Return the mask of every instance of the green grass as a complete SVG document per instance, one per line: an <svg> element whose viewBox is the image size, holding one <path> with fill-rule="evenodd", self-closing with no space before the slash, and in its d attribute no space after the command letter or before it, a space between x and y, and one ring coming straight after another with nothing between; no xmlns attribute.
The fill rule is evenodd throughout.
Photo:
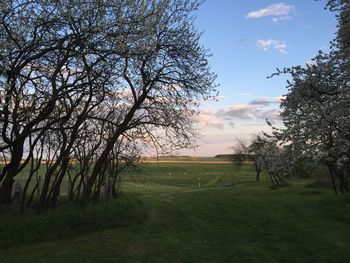
<svg viewBox="0 0 350 263"><path fill-rule="evenodd" d="M79 210L75 209L74 204L66 204L61 206L56 209L48 211L44 213L37 214L33 212L24 216L20 216L16 210L8 208L1 210L0 219L0 249L23 244L58 239L65 237L75 236L91 232L123 226L137 224L143 221L147 218L147 212L143 203L138 199L130 195L126 196L122 196L117 200L101 202L99 205L93 204Z"/></svg>
<svg viewBox="0 0 350 263"><path fill-rule="evenodd" d="M127 191L140 191L136 186L143 187L151 184L150 190L154 190L156 184L165 189L167 186L172 187L181 187L181 191L187 188L196 188L206 186L216 187L224 185L226 183L231 183L235 184L242 183L254 183L255 179L252 170L250 166L245 166L239 170L235 170L230 162L226 164L206 163L197 162L199 163L178 162L180 163L154 163L146 164L139 170L130 175L126 176L125 180L127 185L129 181L134 184L132 188L127 188Z"/></svg>
<svg viewBox="0 0 350 263"><path fill-rule="evenodd" d="M291 180L289 186L274 190L269 188L265 176L260 184L254 183L254 172L248 167L235 172L229 164L208 164L160 163L146 166L139 172L125 178L123 187L126 197L131 195L133 200L140 200L147 211L147 218L137 224L125 225L121 227L113 225L98 231L83 234L79 232L65 238L36 242L26 242L0 251L0 262L219 262L350 262L350 199L349 195L335 196L331 190L324 188L305 188L305 180ZM233 183L233 187L224 187L227 182ZM200 177L201 186L197 185ZM82 215L82 221L87 215ZM70 224L68 219L64 224Z"/></svg>
<svg viewBox="0 0 350 263"><path fill-rule="evenodd" d="M207 157L202 157L184 156L159 156L158 158L156 157L147 157L142 159L146 162L158 162L156 161L165 162L169 161L182 162L218 162L218 161L223 162L227 162L231 161L227 158L223 158Z"/></svg>

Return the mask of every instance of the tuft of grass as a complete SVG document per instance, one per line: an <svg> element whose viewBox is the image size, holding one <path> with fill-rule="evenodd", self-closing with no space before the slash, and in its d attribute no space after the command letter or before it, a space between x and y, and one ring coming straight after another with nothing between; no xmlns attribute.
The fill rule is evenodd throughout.
<svg viewBox="0 0 350 263"><path fill-rule="evenodd" d="M142 201L136 199L133 195L122 196L116 200L105 201L97 204L91 204L84 208L76 209L73 204L67 204L52 210L39 214L32 213L24 216L20 216L14 211L8 208L0 216L0 248L8 248L8 247L28 243L54 240L112 228L122 226L129 226L143 222L147 217L147 211Z"/></svg>

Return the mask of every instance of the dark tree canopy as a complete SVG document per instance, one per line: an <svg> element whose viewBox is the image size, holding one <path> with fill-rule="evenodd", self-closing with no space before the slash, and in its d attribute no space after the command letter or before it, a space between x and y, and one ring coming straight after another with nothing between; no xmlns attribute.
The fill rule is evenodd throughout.
<svg viewBox="0 0 350 263"><path fill-rule="evenodd" d="M40 192L39 206L45 208L56 205L63 179L67 176L73 163L80 163L75 178L71 178L71 197L84 206L92 197L98 199L102 185L106 185L107 171L117 171L117 160L123 156L124 163L139 150L132 150L151 143L159 149L191 147L194 132L191 118L199 101L209 99L216 94L214 82L215 77L208 65L208 53L199 43L200 35L193 26L194 13L201 1L177 0L112 0L87 1L81 0L66 1L46 0L2 1L0 29L0 127L1 131L0 148L2 156L7 160L0 173L0 203L10 203L14 180L23 169L29 165L31 169L26 186ZM46 174L39 180L37 172L42 165L42 159L46 164ZM37 176L36 183L31 181Z"/></svg>

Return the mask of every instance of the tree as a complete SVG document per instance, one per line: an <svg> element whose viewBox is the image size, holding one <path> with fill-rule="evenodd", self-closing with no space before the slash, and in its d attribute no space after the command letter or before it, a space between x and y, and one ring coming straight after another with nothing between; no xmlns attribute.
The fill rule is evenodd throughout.
<svg viewBox="0 0 350 263"><path fill-rule="evenodd" d="M249 151L248 147L244 141L240 139L236 139L236 143L235 144L232 148L233 152L232 157L232 162L238 171L242 166L243 164L249 160Z"/></svg>
<svg viewBox="0 0 350 263"><path fill-rule="evenodd" d="M143 134L148 134L152 137L154 133L152 131L153 127L163 128L165 136L174 143L183 147L187 145L192 134L188 119L193 113L190 107L200 98L208 98L213 90L213 81L215 77L210 71L208 67L206 51L199 44L199 35L194 29L190 15L198 6L198 2L180 1L157 1L157 5L145 7L145 9L129 8L128 13L133 17L146 17L139 27L144 36L135 40L126 36L123 42L128 46L127 52L123 55L124 64L122 69L124 82L132 99L124 103L123 115L119 116L120 121L115 124L117 128L107 142L105 147L95 165L81 199L82 204L86 203L91 193L94 182L103 168L105 159L112 149L116 141L124 134L133 131L137 128Z"/></svg>
<svg viewBox="0 0 350 263"><path fill-rule="evenodd" d="M288 176L284 160L284 149L278 146L277 142L272 138L268 136L264 135L256 135L250 147L250 152L254 157L256 170L258 179L262 170L266 170L268 176L269 176L271 183L273 187L277 187L286 185L284 178Z"/></svg>
<svg viewBox="0 0 350 263"><path fill-rule="evenodd" d="M278 73L289 73L293 79L288 82L288 92L284 100L281 104L282 114L281 114L285 128L281 130L275 130L274 135L280 140L298 149L299 153L308 159L312 159L328 167L334 190L342 193L349 192L350 161L350 125L349 121L350 113L350 91L349 87L350 79L349 43L350 27L349 15L350 9L349 1L339 1L335 0L328 3L330 9L338 12L338 29L336 38L333 42L331 52L327 54L320 52L318 56L314 58L314 63L305 67L299 66L283 70Z"/></svg>
<svg viewBox="0 0 350 263"><path fill-rule="evenodd" d="M0 150L9 160L2 170L0 176L0 203L10 203L14 179L26 165L31 166L34 174L43 163L34 160L46 159L46 169L41 185L36 187L40 191L39 206L43 209L56 206L62 183L72 169L72 163L79 162L80 169L71 181L71 197L83 206L93 199L97 199L102 184L121 156L128 156L126 148L118 147L129 141L129 145L134 145L138 141L149 141L162 148L165 143L174 148L191 147L194 133L191 120L199 100L210 99L216 93L214 84L215 76L210 70L207 59L208 53L199 43L200 36L193 24L193 13L202 1L176 0L118 0L80 1L33 0L17 1L5 1L1 7L0 38L0 93L1 97L0 122L1 135ZM28 186L34 176L28 176Z"/></svg>
<svg viewBox="0 0 350 263"><path fill-rule="evenodd" d="M285 165L284 156L285 158L284 149L277 146L277 142L265 135L258 134L254 136L252 140L248 145L241 140L238 140L238 143L233 147L234 151L233 163L239 168L241 167L244 162L251 161L254 163L254 167L256 172L256 182L260 182L260 176L261 172L265 170L270 179L273 187L276 187L285 185L284 177L288 175Z"/></svg>
<svg viewBox="0 0 350 263"><path fill-rule="evenodd" d="M256 182L259 182L260 180L260 176L262 171L264 170L265 166L264 162L261 155L261 150L262 150L264 145L261 139L262 137L258 135L255 135L251 143L248 148L248 151L253 158L254 162L254 166L256 173Z"/></svg>

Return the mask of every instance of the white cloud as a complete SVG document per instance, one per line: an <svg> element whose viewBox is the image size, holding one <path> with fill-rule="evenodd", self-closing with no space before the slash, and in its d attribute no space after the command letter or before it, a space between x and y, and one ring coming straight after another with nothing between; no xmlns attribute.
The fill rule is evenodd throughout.
<svg viewBox="0 0 350 263"><path fill-rule="evenodd" d="M239 104L238 104L219 110L216 114L219 118L223 118L226 121L230 121L234 119L246 120L261 119L265 119L264 114L266 111L263 105L240 104Z"/></svg>
<svg viewBox="0 0 350 263"><path fill-rule="evenodd" d="M291 19L291 17L289 16L283 16L281 17L276 17L272 18L272 21L275 23L277 23L281 21L286 21Z"/></svg>
<svg viewBox="0 0 350 263"><path fill-rule="evenodd" d="M266 97L262 97L254 99L250 103L246 104L237 104L223 107L214 114L220 119L224 120L226 124L233 120L240 120L247 121L251 120L255 121L268 119L274 121L279 120L279 113L278 106L283 98L282 96L271 98Z"/></svg>
<svg viewBox="0 0 350 263"><path fill-rule="evenodd" d="M239 95L251 97L251 101L244 104L223 105L219 110L211 109L202 109L196 118L197 123L201 136L197 138L199 147L194 150L193 149L180 151L182 155L207 156L213 156L224 153L230 153L230 148L233 143L233 138L241 138L244 140L250 140L252 134L255 134L262 131L269 132L271 131L271 127L266 124L266 118L276 127L280 127L283 125L279 115L278 103L283 99L283 96L269 97L258 97L253 94L241 94Z"/></svg>
<svg viewBox="0 0 350 263"><path fill-rule="evenodd" d="M273 20L274 22L278 22L282 20L286 20L290 19L290 15L295 9L296 8L292 5L288 5L282 2L280 3L274 4L264 8L251 12L246 15L247 18L259 18L269 16L274 16Z"/></svg>
<svg viewBox="0 0 350 263"><path fill-rule="evenodd" d="M198 124L204 128L205 127L211 127L221 129L223 129L224 125L224 121L220 119L215 116L213 111L211 110L201 110L197 116L196 115L196 120Z"/></svg>
<svg viewBox="0 0 350 263"><path fill-rule="evenodd" d="M287 49L288 47L285 41L269 39L265 39L267 40L257 40L256 42L256 46L261 49L265 51L266 51L270 48L272 48L276 50L281 53L285 54L288 53Z"/></svg>
<svg viewBox="0 0 350 263"><path fill-rule="evenodd" d="M274 98L274 99L280 103L285 100L286 96L284 95L280 95L282 96L278 96Z"/></svg>
<svg viewBox="0 0 350 263"><path fill-rule="evenodd" d="M258 109L259 108L255 105L245 104L236 104L219 110L216 114L216 116L230 120L235 118L238 119L244 119L242 120L252 119L256 116Z"/></svg>
<svg viewBox="0 0 350 263"><path fill-rule="evenodd" d="M253 100L248 104L252 105L269 106L273 104L278 104L280 103L280 99L276 98L270 99L272 98L260 97L262 98L258 98Z"/></svg>

